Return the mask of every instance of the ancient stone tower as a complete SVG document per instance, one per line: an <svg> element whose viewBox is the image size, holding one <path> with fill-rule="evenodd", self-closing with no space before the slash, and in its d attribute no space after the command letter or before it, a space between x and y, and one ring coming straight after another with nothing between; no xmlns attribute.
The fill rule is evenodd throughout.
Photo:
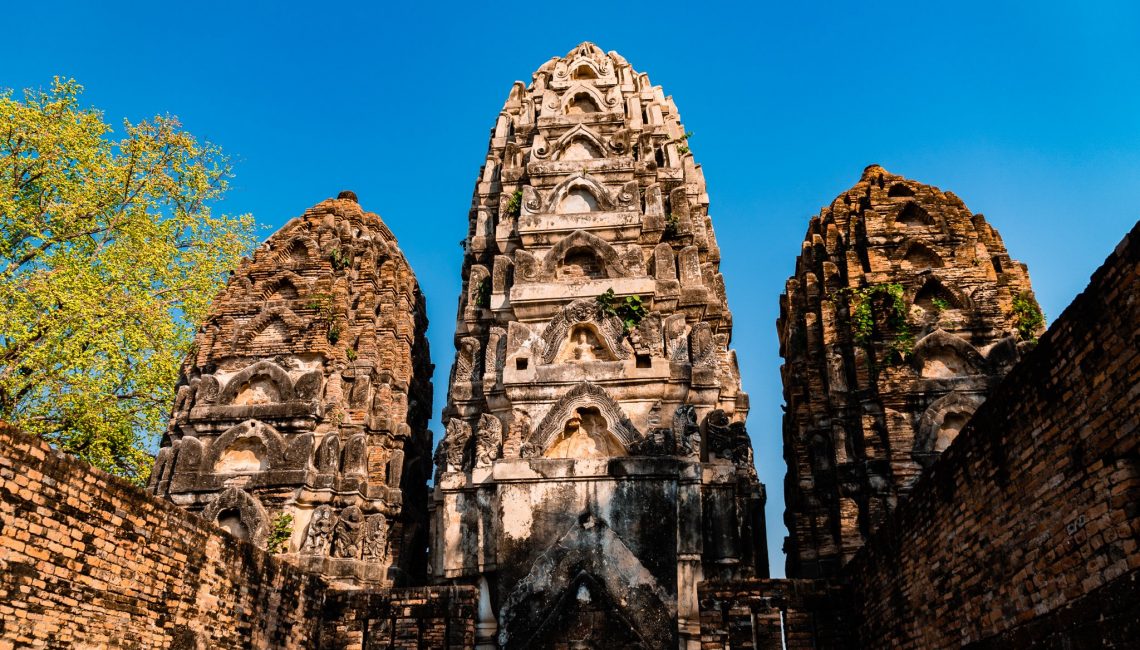
<svg viewBox="0 0 1140 650"><path fill-rule="evenodd" d="M483 591L478 632L481 645L497 638L502 647L635 648L700 647L696 584L704 579L767 576L762 487L757 481L745 419L749 408L730 343L731 323L701 168L695 164L674 101L616 54L585 42L566 55L546 62L528 85L515 83L492 131L488 155L475 190L470 215L444 438L436 451L437 481L433 501L431 571L436 580L479 584Z"/></svg>
<svg viewBox="0 0 1140 650"><path fill-rule="evenodd" d="M288 223L239 266L215 303L184 364L172 418L152 475L151 490L263 547L270 544L292 562L329 579L333 584L383 586L422 580L426 559L427 481L430 472L431 434L426 428L432 397L424 299L392 233L375 214L363 212L351 191L323 202Z"/></svg>
<svg viewBox="0 0 1140 650"><path fill-rule="evenodd" d="M864 540L950 442L993 387L1045 327L1032 292L1026 267L1010 258L998 234L980 214L972 214L958 197L870 166L857 184L811 220L794 276L788 280L778 324L785 398L784 449L789 471L785 480L788 577L830 576L862 546Z"/></svg>

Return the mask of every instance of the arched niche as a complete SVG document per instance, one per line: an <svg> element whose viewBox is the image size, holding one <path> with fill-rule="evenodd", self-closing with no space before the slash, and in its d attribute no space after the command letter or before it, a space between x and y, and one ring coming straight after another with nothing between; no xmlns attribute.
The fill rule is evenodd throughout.
<svg viewBox="0 0 1140 650"><path fill-rule="evenodd" d="M564 105L564 113L567 115L581 115L601 112L601 107L599 103L590 93L583 91L578 91L571 95Z"/></svg>
<svg viewBox="0 0 1140 650"><path fill-rule="evenodd" d="M982 396L971 393L963 393L955 391L940 398L931 404L924 413L920 420L914 442L913 457L921 464L928 466L953 442L984 400Z"/></svg>
<svg viewBox="0 0 1140 650"><path fill-rule="evenodd" d="M571 73L571 79L576 80L591 80L598 79L600 75L597 70L595 65L590 61L584 60L580 60L575 63Z"/></svg>
<svg viewBox="0 0 1140 650"><path fill-rule="evenodd" d="M619 647L643 650L676 647L675 626L676 598L670 596L621 538L600 518L584 512L571 527L542 554L542 560L533 564L527 574L503 600L499 618L503 626L500 631L499 641L503 649L556 647L550 642L565 640L567 610L600 601L591 625L599 625L604 636L594 647Z"/></svg>
<svg viewBox="0 0 1140 650"><path fill-rule="evenodd" d="M267 513L256 497L239 488L229 487L220 493L203 511L202 515L204 519L222 527L238 538L253 543L256 547L264 548L268 534Z"/></svg>
<svg viewBox="0 0 1140 650"><path fill-rule="evenodd" d="M248 405L274 403L293 400L295 396L293 383L286 371L275 363L268 361L261 361L247 367L230 378L221 393L218 404Z"/></svg>
<svg viewBox="0 0 1140 650"><path fill-rule="evenodd" d="M586 213L594 211L609 211L618 209L618 204L604 185L599 182L594 178L586 174L582 174L570 178L562 182L551 191L545 202L545 211L549 213L569 214L562 210L573 208ZM564 202L572 192L578 197L563 206ZM581 201L593 209L584 210ZM582 189L586 190L586 195L576 191Z"/></svg>
<svg viewBox="0 0 1140 650"><path fill-rule="evenodd" d="M598 200L594 193L585 187L576 187L569 190L560 200L555 209L556 214L576 214L594 212L599 211L599 205Z"/></svg>
<svg viewBox="0 0 1140 650"><path fill-rule="evenodd" d="M237 439L221 453L213 468L213 472L227 474L254 473L268 469L268 450L264 442L259 438L251 436Z"/></svg>
<svg viewBox="0 0 1140 650"><path fill-rule="evenodd" d="M572 280L605 278L606 274L603 261L592 247L586 246L578 246L567 250L558 264L556 270L556 278Z"/></svg>
<svg viewBox="0 0 1140 650"><path fill-rule="evenodd" d="M914 201L909 201L903 205L896 219L897 222L909 226L926 226L934 224L934 219L924 208Z"/></svg>
<svg viewBox="0 0 1140 650"><path fill-rule="evenodd" d="M542 334L545 350L542 360L545 364L554 363L559 354L570 340L571 332L580 324L588 324L592 326L590 333L594 334L600 339L608 353L617 359L625 359L629 357L629 351L622 342L623 322L615 316L602 314L595 299L584 298L575 301L564 307L555 315Z"/></svg>
<svg viewBox="0 0 1140 650"><path fill-rule="evenodd" d="M249 420L232 427L212 442L202 461L202 471L222 474L241 473L254 473L271 469L280 469L287 465L285 444L282 436L272 427L256 420Z"/></svg>
<svg viewBox="0 0 1140 650"><path fill-rule="evenodd" d="M585 137L577 137L570 141L563 150L556 155L556 160L573 161L589 160L603 158L604 154L600 147Z"/></svg>
<svg viewBox="0 0 1140 650"><path fill-rule="evenodd" d="M912 242L907 248L906 252L903 258L904 262L909 266L911 270L921 270L925 268L944 268L944 263L942 258L929 247L919 242Z"/></svg>
<svg viewBox="0 0 1140 650"><path fill-rule="evenodd" d="M601 433L596 428L604 426L604 431L613 436L623 455L641 436L619 405L600 387L589 382L582 382L569 391L559 399L531 434L529 441L544 454L569 434L596 436ZM591 420L585 424L592 428L586 432L572 430L574 418L578 418L580 428L584 414L590 417L599 416L600 420Z"/></svg>
<svg viewBox="0 0 1140 650"><path fill-rule="evenodd" d="M589 278L612 278L625 277L627 271L617 251L609 243L597 236L582 230L576 230L560 240L547 253L542 265L542 278L576 279Z"/></svg>
<svg viewBox="0 0 1140 650"><path fill-rule="evenodd" d="M929 379L944 379L983 374L987 364L977 349L968 342L937 328L935 331L921 339L915 346L913 354L913 362L921 377Z"/></svg>
<svg viewBox="0 0 1140 650"><path fill-rule="evenodd" d="M913 197L915 194L914 190L909 187L905 184L900 182L894 184L888 189L888 197Z"/></svg>
<svg viewBox="0 0 1140 650"><path fill-rule="evenodd" d="M575 409L566 420L559 435L545 451L544 456L550 458L564 458L575 459L619 457L628 455L627 450L610 430L610 424L597 406L583 406Z"/></svg>
<svg viewBox="0 0 1140 650"><path fill-rule="evenodd" d="M584 363L594 361L611 361L616 360L616 356L609 347L605 339L598 330L596 324L589 322L582 322L572 326L555 359L555 363Z"/></svg>

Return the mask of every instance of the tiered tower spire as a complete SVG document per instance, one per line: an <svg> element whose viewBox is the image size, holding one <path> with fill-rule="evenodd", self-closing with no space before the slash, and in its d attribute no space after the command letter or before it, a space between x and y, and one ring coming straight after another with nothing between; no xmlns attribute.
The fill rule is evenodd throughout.
<svg viewBox="0 0 1140 650"><path fill-rule="evenodd" d="M621 57L585 43L541 66L530 85L515 83L496 122L470 210L455 344L457 349L445 418L447 433L438 448L431 571L438 580L479 582L489 607L480 628L487 639L494 628L503 647L551 647L553 638L659 649L698 639L696 584L704 578L767 575L762 510L764 500L744 422L749 408L730 343L731 323L705 184L673 101Z"/></svg>

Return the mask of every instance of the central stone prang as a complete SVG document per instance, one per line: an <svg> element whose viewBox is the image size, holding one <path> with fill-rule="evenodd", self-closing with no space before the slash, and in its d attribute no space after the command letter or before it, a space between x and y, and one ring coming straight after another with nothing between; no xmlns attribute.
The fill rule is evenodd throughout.
<svg viewBox="0 0 1140 650"><path fill-rule="evenodd" d="M475 584L482 590L477 647L553 647L554 642L599 647L647 648L699 647L698 582L768 576L761 486L745 424L748 408L731 342L731 322L702 170L695 162L674 102L617 54L585 43L539 67L529 86L516 81L496 122L469 213L449 396L443 416L447 432L435 451L436 482L431 502L431 578L440 583Z"/></svg>

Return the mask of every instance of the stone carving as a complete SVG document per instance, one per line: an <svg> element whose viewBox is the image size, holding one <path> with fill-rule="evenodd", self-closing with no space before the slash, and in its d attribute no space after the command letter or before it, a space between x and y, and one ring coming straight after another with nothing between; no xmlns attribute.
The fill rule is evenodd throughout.
<svg viewBox="0 0 1140 650"><path fill-rule="evenodd" d="M387 558L388 526L386 518L383 514L376 514L367 516L365 520L362 547L364 561L381 562Z"/></svg>
<svg viewBox="0 0 1140 650"><path fill-rule="evenodd" d="M696 580L765 576L761 523L764 492L750 469L751 445L727 424L746 420L748 405L731 347L732 316L725 301L704 176L690 153L681 154L686 132L672 99L619 56L587 43L539 68L530 84L515 84L497 118L485 161L503 161L496 172L486 164L476 184L465 250L463 286L469 291L492 268L492 310L467 310L471 294L461 297L452 384L442 419L450 425L435 454L438 480L433 495L432 575L437 581L486 582L490 594L522 594L499 604L500 612L481 618L483 645L490 647L488 628L506 621L531 621L533 638L514 625L501 647L546 647L584 637L561 618L564 609L546 601L573 587L601 600L608 591L635 612L655 611L629 583L667 585L666 608L650 625L662 635L646 648L696 645ZM607 559L593 576L534 573L551 583L519 584L517 566L544 566L543 549L560 548L577 561L606 547L610 523L635 536L641 556L619 566ZM569 607L589 630L590 638L620 645L626 637L607 633L607 617ZM701 431L696 418L718 409L711 423L716 470L701 469ZM578 521L579 534L563 535L569 521ZM516 609L546 604L546 610L523 613ZM652 548L679 560L662 563ZM466 477L445 474L490 467ZM700 544L705 532L719 543ZM597 298L612 291L604 306Z"/></svg>
<svg viewBox="0 0 1140 650"><path fill-rule="evenodd" d="M363 528L364 516L357 506L349 506L342 511L334 529L333 557L342 558L359 558L361 554L361 545L363 534Z"/></svg>
<svg viewBox="0 0 1140 650"><path fill-rule="evenodd" d="M314 510L306 530L306 536L301 548L300 554L324 556L329 553L334 525L334 518L332 508L327 505L321 505Z"/></svg>
<svg viewBox="0 0 1140 650"><path fill-rule="evenodd" d="M488 467L499 457L503 441L501 420L490 414L483 414L480 419L476 434L475 449L475 467Z"/></svg>
<svg viewBox="0 0 1140 650"><path fill-rule="evenodd" d="M453 417L448 423L446 429L446 439L447 443L446 452L449 471L463 471L466 464L468 445L471 435L471 427L467 422Z"/></svg>
<svg viewBox="0 0 1140 650"><path fill-rule="evenodd" d="M594 326L587 332L587 336L596 335L602 339L598 346L604 346L605 354L621 360L629 357L629 353L622 341L623 324L616 317L603 315L595 299L581 299L571 303L561 310L552 320L541 337L545 344L544 363L553 363L559 352L565 348L572 328L581 323L587 323ZM574 341L575 346L583 341Z"/></svg>
<svg viewBox="0 0 1140 650"><path fill-rule="evenodd" d="M735 441L730 430L730 420L723 410L717 409L707 415L705 421L705 432L707 439L707 448L711 456L715 454L717 458L732 458L731 454Z"/></svg>
<svg viewBox="0 0 1140 650"><path fill-rule="evenodd" d="M674 412L672 429L674 438L677 442L677 454L684 456L691 457L700 455L701 441L701 436L696 417L696 409L691 405L681 405Z"/></svg>

